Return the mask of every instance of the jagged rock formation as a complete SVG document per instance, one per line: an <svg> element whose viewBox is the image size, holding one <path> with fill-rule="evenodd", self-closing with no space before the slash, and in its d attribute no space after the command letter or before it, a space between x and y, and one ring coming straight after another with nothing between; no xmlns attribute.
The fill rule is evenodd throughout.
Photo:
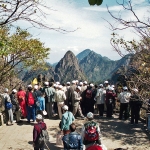
<svg viewBox="0 0 150 150"><path fill-rule="evenodd" d="M57 81L65 82L70 81L74 79L83 80L87 79L86 78L82 70L80 69L77 58L75 56L71 51L68 51L65 55L58 63L55 68L55 72L58 76L59 80Z"/></svg>

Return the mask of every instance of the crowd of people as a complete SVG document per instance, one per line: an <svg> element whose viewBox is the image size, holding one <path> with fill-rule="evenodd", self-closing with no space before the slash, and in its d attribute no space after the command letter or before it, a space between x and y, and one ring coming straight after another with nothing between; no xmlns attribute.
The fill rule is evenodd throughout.
<svg viewBox="0 0 150 150"><path fill-rule="evenodd" d="M100 129L96 122L93 121L94 115L94 110L97 109L99 113L99 119L103 117L106 110L106 118L113 118L113 111L116 106L116 102L119 101L120 103L120 110L118 119L123 120L121 119L127 120L129 117L129 108L131 112L131 125L138 124L139 116L140 109L142 105L142 101L140 99L138 95L138 89L131 89L129 90L127 86L124 86L119 92L114 85L110 85L108 81L105 81L103 84L95 85L91 83L88 84L87 81L81 82L77 80L73 80L71 83L61 84L58 82L44 82L44 86L38 85L28 85L26 91L22 86L18 90L14 89L9 94L9 90L6 88L3 94L0 94L3 98L2 103L5 109L6 123L8 125L13 125L14 119L15 118L17 123L21 123L23 119L27 118L27 123L33 122L37 121L42 126L34 126L33 138L35 150L39 149L39 148L36 148L36 139L42 128L46 129L46 126L44 122L44 116L51 119L57 115L61 121L59 126L64 135L63 139L64 147L68 148L68 146L80 147L80 149L83 149L83 143L87 148L95 143L101 145L100 134ZM88 122L84 125L82 129L81 136L75 133L76 126L73 122L77 117L78 115L78 119L83 119L88 118ZM68 135L70 141L74 142L70 145L68 143ZM43 145L40 149L43 150Z"/></svg>

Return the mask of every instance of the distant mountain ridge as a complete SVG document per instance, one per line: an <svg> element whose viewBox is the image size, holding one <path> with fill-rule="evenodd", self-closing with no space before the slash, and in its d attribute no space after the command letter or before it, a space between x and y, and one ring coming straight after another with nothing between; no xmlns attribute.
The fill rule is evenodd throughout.
<svg viewBox="0 0 150 150"><path fill-rule="evenodd" d="M31 75L28 71L25 74L25 78L28 80L39 73L44 74L48 80L53 79L56 81L65 82L70 81L75 79L82 80L87 80L92 82L96 82L106 80L111 79L114 74L121 66L125 65L129 65L130 59L130 58L127 54L127 56L116 61L110 59L104 56L104 57L89 49L85 49L85 50L75 56L73 52L71 51L66 52L66 53L62 59L57 63L55 64L56 66L53 65L49 63L47 63L48 69L47 71L42 70L36 71Z"/></svg>

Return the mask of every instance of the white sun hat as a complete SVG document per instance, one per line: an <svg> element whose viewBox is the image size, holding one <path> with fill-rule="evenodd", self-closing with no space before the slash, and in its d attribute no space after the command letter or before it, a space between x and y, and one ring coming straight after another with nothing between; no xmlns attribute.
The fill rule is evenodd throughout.
<svg viewBox="0 0 150 150"><path fill-rule="evenodd" d="M41 114L37 114L36 119L40 120L44 119L43 118Z"/></svg>
<svg viewBox="0 0 150 150"><path fill-rule="evenodd" d="M61 108L64 110L68 110L68 107L69 106L65 105Z"/></svg>
<svg viewBox="0 0 150 150"><path fill-rule="evenodd" d="M106 81L103 83L107 84L110 82Z"/></svg>
<svg viewBox="0 0 150 150"><path fill-rule="evenodd" d="M47 115L47 113L44 109L43 114L43 115Z"/></svg>
<svg viewBox="0 0 150 150"><path fill-rule="evenodd" d="M87 118L93 118L94 116L92 112L90 112L87 114Z"/></svg>
<svg viewBox="0 0 150 150"><path fill-rule="evenodd" d="M36 89L38 89L38 85L34 85L34 89L38 90Z"/></svg>
<svg viewBox="0 0 150 150"><path fill-rule="evenodd" d="M95 86L91 83L90 86L91 87Z"/></svg>
<svg viewBox="0 0 150 150"><path fill-rule="evenodd" d="M81 87L79 86L77 86L77 90L78 88L81 92Z"/></svg>
<svg viewBox="0 0 150 150"><path fill-rule="evenodd" d="M109 90L112 91L115 89L113 87L109 87Z"/></svg>
<svg viewBox="0 0 150 150"><path fill-rule="evenodd" d="M103 87L103 84L100 84L99 87Z"/></svg>
<svg viewBox="0 0 150 150"><path fill-rule="evenodd" d="M138 93L138 89L134 88L132 90L137 93Z"/></svg>
<svg viewBox="0 0 150 150"><path fill-rule="evenodd" d="M80 82L79 85L82 86L83 84L83 82Z"/></svg>
<svg viewBox="0 0 150 150"><path fill-rule="evenodd" d="M75 84L77 82L74 80L73 79L72 84Z"/></svg>
<svg viewBox="0 0 150 150"><path fill-rule="evenodd" d="M15 89L13 89L12 92L17 93L17 90Z"/></svg>
<svg viewBox="0 0 150 150"><path fill-rule="evenodd" d="M44 82L44 83L47 87L49 84L49 82Z"/></svg>
<svg viewBox="0 0 150 150"><path fill-rule="evenodd" d="M125 86L124 85L123 90L127 90L129 89Z"/></svg>
<svg viewBox="0 0 150 150"><path fill-rule="evenodd" d="M87 84L87 81L82 82L85 84Z"/></svg>
<svg viewBox="0 0 150 150"><path fill-rule="evenodd" d="M70 85L70 82L67 82L67 85Z"/></svg>
<svg viewBox="0 0 150 150"><path fill-rule="evenodd" d="M29 87L33 88L32 87L31 83L30 85L27 86Z"/></svg>

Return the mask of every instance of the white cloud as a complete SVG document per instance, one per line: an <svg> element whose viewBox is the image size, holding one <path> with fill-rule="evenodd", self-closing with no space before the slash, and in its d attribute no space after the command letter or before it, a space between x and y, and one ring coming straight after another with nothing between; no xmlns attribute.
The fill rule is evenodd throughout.
<svg viewBox="0 0 150 150"><path fill-rule="evenodd" d="M106 7L83 7L83 9L92 11L103 12L107 12L108 11ZM113 6L109 7L109 10L112 11L117 11L117 12L124 9L122 8L124 7L118 6Z"/></svg>

